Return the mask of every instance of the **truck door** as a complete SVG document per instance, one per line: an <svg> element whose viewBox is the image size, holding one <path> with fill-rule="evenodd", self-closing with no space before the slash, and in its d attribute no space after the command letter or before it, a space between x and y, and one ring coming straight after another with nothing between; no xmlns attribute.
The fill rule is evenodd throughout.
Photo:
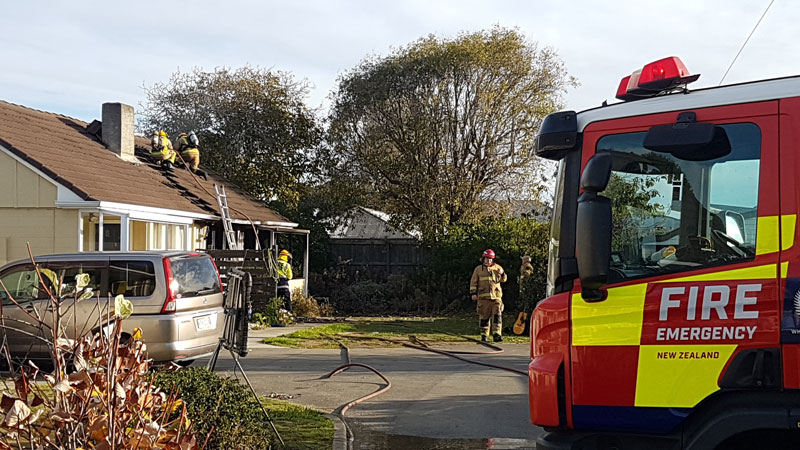
<svg viewBox="0 0 800 450"><path fill-rule="evenodd" d="M784 387L788 389L800 389L800 263L800 245L795 245L800 241L798 237L797 214L800 209L800 181L796 178L800 167L800 157L797 153L798 143L800 139L800 97L780 99L780 161L781 193L780 197L781 207L781 280L784 288L781 327L782 358Z"/></svg>
<svg viewBox="0 0 800 450"><path fill-rule="evenodd" d="M670 153L653 151L643 147L647 131L655 125L674 124L680 111L594 122L584 128L583 166L594 153L606 152L612 155L612 176L604 195L612 200L612 261L606 299L598 302L585 302L577 286L571 300L571 353L573 421L576 428L630 431L667 432L675 428L693 406L719 390L727 368L739 353L753 348L779 348L780 310L779 277L780 225L785 222L779 210L778 181L778 101L691 110L700 122L715 123L715 140L711 149L678 148Z"/></svg>

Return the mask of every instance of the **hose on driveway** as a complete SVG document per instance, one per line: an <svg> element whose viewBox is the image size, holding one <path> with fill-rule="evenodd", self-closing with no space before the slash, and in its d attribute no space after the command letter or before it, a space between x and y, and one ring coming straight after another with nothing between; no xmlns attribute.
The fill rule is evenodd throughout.
<svg viewBox="0 0 800 450"><path fill-rule="evenodd" d="M401 345L405 347L447 356L469 363L510 372L527 377L528 373L514 368L471 360L458 355L460 354L499 354L505 351L500 347L465 336L455 335L467 340L475 342L491 349L490 351L450 351L433 348L415 336L409 335L409 342L394 339L349 332L351 333L337 333L338 337L363 340L376 340ZM352 401L338 408L338 414L345 427L349 446L354 438L353 432L345 420L345 415L349 409L356 405L385 393L391 388L391 382L378 370L368 365L350 362L349 348L341 340L333 338L341 347L343 364L324 375L319 379L328 379L353 367L361 367L373 372L385 382L385 386L376 391Z"/></svg>

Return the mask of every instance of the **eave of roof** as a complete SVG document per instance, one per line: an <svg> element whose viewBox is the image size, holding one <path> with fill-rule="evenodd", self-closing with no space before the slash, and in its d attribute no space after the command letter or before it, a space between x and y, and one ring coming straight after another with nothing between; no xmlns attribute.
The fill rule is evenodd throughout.
<svg viewBox="0 0 800 450"><path fill-rule="evenodd" d="M208 181L199 179L186 170L176 170L172 173L166 173L150 162L147 153L148 139L141 137L135 139L140 163L127 162L106 148L97 137L87 131L87 124L73 118L0 101L0 145L12 155L88 202L109 202L183 211L212 216L219 216L213 185L217 183L226 187L232 219L249 223L250 219L259 224L271 223L291 227L296 225L259 201L251 198L218 176L210 174Z"/></svg>

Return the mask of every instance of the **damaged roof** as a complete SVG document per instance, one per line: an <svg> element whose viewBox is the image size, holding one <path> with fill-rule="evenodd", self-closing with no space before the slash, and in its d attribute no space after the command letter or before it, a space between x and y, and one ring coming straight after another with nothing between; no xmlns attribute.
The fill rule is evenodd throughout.
<svg viewBox="0 0 800 450"><path fill-rule="evenodd" d="M214 184L225 185L232 220L251 220L262 223L271 222L290 223L292 222L209 171L207 181L195 176L188 170L176 167L170 174L149 161L149 138L135 137L135 151L139 163L125 161L107 148L96 134L97 124L89 127L94 133L87 130L89 124L73 118L0 101L0 145L87 201L114 202L219 216Z"/></svg>

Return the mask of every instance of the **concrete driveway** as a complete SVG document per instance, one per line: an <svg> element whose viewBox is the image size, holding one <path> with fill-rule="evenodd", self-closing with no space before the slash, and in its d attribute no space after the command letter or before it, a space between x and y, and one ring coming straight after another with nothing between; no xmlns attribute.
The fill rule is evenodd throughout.
<svg viewBox="0 0 800 450"><path fill-rule="evenodd" d="M448 357L406 348L385 349L353 349L350 354L352 362L370 365L384 374L393 383L390 391L356 406L347 413L348 420L354 420L366 429L388 434L450 439L463 438L478 439L521 440L526 448L543 431L530 423L528 413L527 378L510 372L470 364ZM293 395L291 401L330 412L355 399L375 391L384 385L381 379L364 369L354 368L325 381L318 378L341 364L340 350L319 350L290 349L265 345L259 342L263 336L288 333L297 328L285 328L251 332L250 354L240 361L259 395L274 393ZM527 370L529 348L527 344L503 344L504 354L465 356L470 359ZM231 375L234 364L229 354L223 353L218 360L217 372ZM467 345L477 349L482 347Z"/></svg>

